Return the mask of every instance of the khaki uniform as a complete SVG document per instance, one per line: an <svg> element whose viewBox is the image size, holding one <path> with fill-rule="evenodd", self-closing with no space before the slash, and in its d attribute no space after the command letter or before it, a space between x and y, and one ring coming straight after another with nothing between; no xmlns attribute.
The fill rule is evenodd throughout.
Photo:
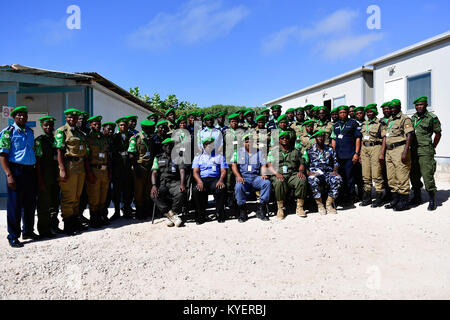
<svg viewBox="0 0 450 320"><path fill-rule="evenodd" d="M409 179L411 164L410 152L408 151L407 163L405 164L400 160L407 140L406 135L414 131L414 129L410 118L405 115L400 111L395 117L391 116L385 132L386 142L386 166L389 186L392 188L392 192L402 195L408 195L410 190Z"/></svg>
<svg viewBox="0 0 450 320"><path fill-rule="evenodd" d="M87 157L88 153L88 146L84 136L80 129L76 127L72 128L67 124L56 130L55 136L56 144L56 148L62 150L67 177L67 181L63 182L59 180L59 184L61 191L61 212L63 220L79 215L79 209L80 197L83 190L85 179L85 172L84 161Z"/></svg>
<svg viewBox="0 0 450 320"><path fill-rule="evenodd" d="M382 144L382 137L385 135L386 125L377 118L374 118L372 121L366 120L363 124L361 129L362 137L361 157L362 171L362 176L364 183L364 191L372 191L372 181L377 192L382 192L383 188L383 182L382 167L379 161L379 156L381 152Z"/></svg>
<svg viewBox="0 0 450 320"><path fill-rule="evenodd" d="M441 125L437 116L430 112L426 111L420 118L417 113L413 115L411 119L415 129L415 138L413 141L411 148L411 159L412 163L411 172L411 180L412 188L415 190L421 189L423 185L420 179L422 177L424 182L426 191L429 192L437 192L434 176L436 169L436 162L434 158L435 152L432 139L433 133L441 133Z"/></svg>
<svg viewBox="0 0 450 320"><path fill-rule="evenodd" d="M133 166L134 190L135 204L138 210L150 205L151 177L151 167L152 167L155 155L155 150L154 139L147 135L142 131L130 138L128 152L134 154L137 160L136 166Z"/></svg>
<svg viewBox="0 0 450 320"><path fill-rule="evenodd" d="M110 148L108 139L102 133L92 132L88 135L87 140L90 152L88 158L92 172L96 178L95 183L90 183L86 180L86 190L88 198L89 209L95 213L101 210L105 207L109 184L108 169L110 160L109 157Z"/></svg>
<svg viewBox="0 0 450 320"><path fill-rule="evenodd" d="M322 121L318 120L314 125L314 132L316 132L320 130L323 130L327 132L328 133L325 137L325 144L331 144L331 140L330 137L333 131L333 125L331 122L331 121L326 120L322 122Z"/></svg>
<svg viewBox="0 0 450 320"><path fill-rule="evenodd" d="M312 137L312 134L305 132L305 134L301 136L300 141L300 150L303 155L307 149L308 149L315 144L315 138Z"/></svg>
<svg viewBox="0 0 450 320"><path fill-rule="evenodd" d="M301 142L301 138L305 133L305 127L301 124L297 122L295 122L289 127L294 130L296 135L296 138L294 146L295 149L299 149L299 151L302 147Z"/></svg>

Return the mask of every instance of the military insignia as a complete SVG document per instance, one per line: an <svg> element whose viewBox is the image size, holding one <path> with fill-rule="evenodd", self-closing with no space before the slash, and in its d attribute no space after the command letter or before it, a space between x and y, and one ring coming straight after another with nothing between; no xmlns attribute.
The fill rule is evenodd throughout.
<svg viewBox="0 0 450 320"><path fill-rule="evenodd" d="M4 135L5 138L9 138L10 136L8 132L5 132Z"/></svg>
<svg viewBox="0 0 450 320"><path fill-rule="evenodd" d="M411 127L412 126L408 124L404 127L407 128Z"/></svg>

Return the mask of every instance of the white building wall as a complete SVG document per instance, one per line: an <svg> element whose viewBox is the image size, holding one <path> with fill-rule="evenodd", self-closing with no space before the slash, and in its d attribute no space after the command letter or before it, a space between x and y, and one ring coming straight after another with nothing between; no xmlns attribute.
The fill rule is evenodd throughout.
<svg viewBox="0 0 450 320"><path fill-rule="evenodd" d="M398 98L401 99L403 111L406 111L407 97L407 77L423 73L431 70L431 78L432 106L428 109L434 113L440 118L443 133L440 144L438 145L436 157L439 162L450 162L450 110L449 106L450 96L449 83L450 85L450 40L446 42L399 57L387 61L375 66L374 75L375 99L379 105L391 98L387 96L393 94L384 91L385 83L395 79L399 79L398 92ZM394 73L390 74L389 69L395 65ZM411 116L415 112L410 112L406 114Z"/></svg>

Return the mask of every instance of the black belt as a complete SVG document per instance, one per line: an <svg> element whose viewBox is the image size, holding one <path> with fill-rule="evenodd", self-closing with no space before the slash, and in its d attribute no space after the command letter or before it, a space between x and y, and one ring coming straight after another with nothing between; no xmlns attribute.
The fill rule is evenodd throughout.
<svg viewBox="0 0 450 320"><path fill-rule="evenodd" d="M12 162L9 163L10 167L15 167L22 168L22 169L31 171L35 169L35 166L33 165L24 165Z"/></svg>
<svg viewBox="0 0 450 320"><path fill-rule="evenodd" d="M107 165L106 164L104 165L99 165L91 164L91 166L90 164L91 168L102 169L107 169Z"/></svg>
<svg viewBox="0 0 450 320"><path fill-rule="evenodd" d="M77 157L72 157L68 156L70 157L65 157L65 160L70 161L76 162L81 160L83 158Z"/></svg>
<svg viewBox="0 0 450 320"><path fill-rule="evenodd" d="M369 147L379 145L383 144L380 142L370 142L364 141L363 144L365 147Z"/></svg>
<svg viewBox="0 0 450 320"><path fill-rule="evenodd" d="M387 149L390 150L392 150L398 147L406 144L406 141L402 141L400 142L399 142L387 145Z"/></svg>

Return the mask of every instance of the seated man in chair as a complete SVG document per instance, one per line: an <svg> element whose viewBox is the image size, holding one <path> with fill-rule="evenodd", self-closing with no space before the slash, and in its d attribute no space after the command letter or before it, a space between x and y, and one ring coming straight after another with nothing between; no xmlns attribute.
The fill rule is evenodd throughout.
<svg viewBox="0 0 450 320"><path fill-rule="evenodd" d="M232 163L232 171L236 178L235 195L239 211L239 217L238 221L241 223L246 221L248 218L248 214L246 206L246 192L249 192L251 189L260 191L260 199L258 204L257 215L258 218L264 221L268 221L267 212L267 205L269 201L271 184L266 175L262 174L263 169L265 169L266 162L261 152L256 149L250 150L250 142L251 134L246 134L242 139L244 142L244 147L239 150L237 159L237 163Z"/></svg>

